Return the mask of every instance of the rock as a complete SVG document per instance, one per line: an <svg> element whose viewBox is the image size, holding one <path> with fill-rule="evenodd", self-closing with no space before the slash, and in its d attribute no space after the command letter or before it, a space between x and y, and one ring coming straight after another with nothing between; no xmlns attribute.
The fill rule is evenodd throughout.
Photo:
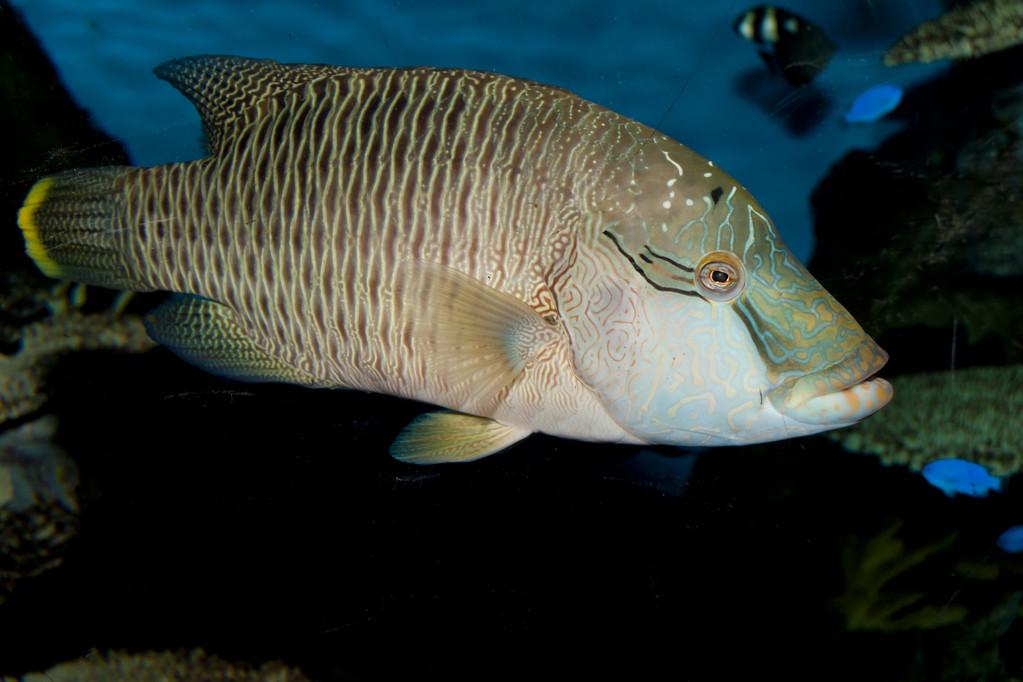
<svg viewBox="0 0 1023 682"><path fill-rule="evenodd" d="M907 108L912 112L913 124L871 152L854 152L841 160L815 190L812 200L816 216L817 248L809 267L825 285L893 356L888 372L947 369L952 363L950 333L953 327L966 336L957 343L955 365L1023 363L1023 308L1017 304L1023 295L1023 141L1023 107L1018 62L1009 52L954 67L947 76L907 93Z"/></svg>

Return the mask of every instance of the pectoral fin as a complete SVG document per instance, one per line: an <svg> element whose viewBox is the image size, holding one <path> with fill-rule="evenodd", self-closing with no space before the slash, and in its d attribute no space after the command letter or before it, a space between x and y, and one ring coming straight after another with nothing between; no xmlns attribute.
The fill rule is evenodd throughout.
<svg viewBox="0 0 1023 682"><path fill-rule="evenodd" d="M193 296L176 296L149 313L144 320L147 332L156 341L187 361L213 374L245 382L277 382L316 385L312 376L270 355L258 345L238 319L236 313L229 307L214 301Z"/></svg>
<svg viewBox="0 0 1023 682"><path fill-rule="evenodd" d="M415 464L431 464L472 461L495 453L508 447L529 435L529 431L516 427L505 425L491 419L453 412L433 412L421 415L415 419L402 431L391 445L390 454L399 461Z"/></svg>
<svg viewBox="0 0 1023 682"><path fill-rule="evenodd" d="M425 341L424 351L431 366L448 386L468 388L472 400L464 409L478 413L486 413L502 390L514 382L532 356L546 345L560 338L563 332L555 314L545 318L523 301L453 269L438 265L409 261L403 289L396 293L402 305L413 306L417 336Z"/></svg>

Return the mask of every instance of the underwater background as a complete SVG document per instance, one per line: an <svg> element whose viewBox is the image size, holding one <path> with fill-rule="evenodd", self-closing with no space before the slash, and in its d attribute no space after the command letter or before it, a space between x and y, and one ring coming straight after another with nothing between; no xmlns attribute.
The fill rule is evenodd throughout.
<svg viewBox="0 0 1023 682"><path fill-rule="evenodd" d="M885 66L881 57L900 37L962 3L916 0L791 1L784 6L821 27L838 49L813 82L797 88L772 71L732 24L750 5L737 2L290 2L0 0L0 97L5 144L0 193L5 224L0 233L0 674L17 678L83 657L97 670L53 672L49 679L102 679L105 657L198 671L249 667L250 679L373 680L427 674L457 679L591 674L709 680L771 675L814 680L1023 680L1023 495L1015 478L1023 459L1023 47L952 60ZM386 454L391 440L425 405L364 393L229 383L185 364L147 340L138 317L162 299L54 285L31 266L15 223L16 210L36 178L66 168L114 163L149 165L202 157L201 126L191 104L151 73L157 63L191 54L238 54L286 61L364 66L452 66L496 71L557 85L666 132L729 171L759 199L794 252L892 357L884 373L896 387L894 402L857 428L761 446L695 451L588 444L535 435L503 453L474 463L422 468L398 464ZM845 119L861 92L880 84L896 86L902 98L891 112L869 110L860 124ZM1023 3L989 0L978 5L1020 17Z"/></svg>

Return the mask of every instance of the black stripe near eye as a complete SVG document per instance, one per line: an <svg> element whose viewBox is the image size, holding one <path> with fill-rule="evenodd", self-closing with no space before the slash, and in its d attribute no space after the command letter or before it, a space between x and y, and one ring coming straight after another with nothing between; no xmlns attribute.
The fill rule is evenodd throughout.
<svg viewBox="0 0 1023 682"><path fill-rule="evenodd" d="M602 233L609 238L614 244L619 252L626 258L627 258L637 272L652 286L657 290L671 292L696 297L700 296L695 292L660 285L652 280L643 269L629 253L625 251L614 234L606 230Z"/></svg>
<svg viewBox="0 0 1023 682"><path fill-rule="evenodd" d="M675 267L683 271L691 274L695 272L694 268L688 267L668 257L653 250L649 245L645 245L644 247L648 253L656 258L666 262Z"/></svg>

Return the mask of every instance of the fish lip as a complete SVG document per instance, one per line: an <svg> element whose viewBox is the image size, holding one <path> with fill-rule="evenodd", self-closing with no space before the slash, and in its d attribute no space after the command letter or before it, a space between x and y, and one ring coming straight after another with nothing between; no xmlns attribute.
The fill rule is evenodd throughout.
<svg viewBox="0 0 1023 682"><path fill-rule="evenodd" d="M800 422L824 425L846 425L860 420L882 408L891 400L893 389L889 383L877 375L889 359L889 355L868 337L838 362L822 369L786 382L767 393L771 403L781 414Z"/></svg>
<svg viewBox="0 0 1023 682"><path fill-rule="evenodd" d="M826 395L830 393L838 393L861 384L863 384L875 379L880 371L887 362L887 353L885 353L884 361L874 369L868 373L864 374L857 378L853 378L845 380L839 380L831 384L834 390L820 395ZM825 375L832 371L832 367L809 376L818 377Z"/></svg>

